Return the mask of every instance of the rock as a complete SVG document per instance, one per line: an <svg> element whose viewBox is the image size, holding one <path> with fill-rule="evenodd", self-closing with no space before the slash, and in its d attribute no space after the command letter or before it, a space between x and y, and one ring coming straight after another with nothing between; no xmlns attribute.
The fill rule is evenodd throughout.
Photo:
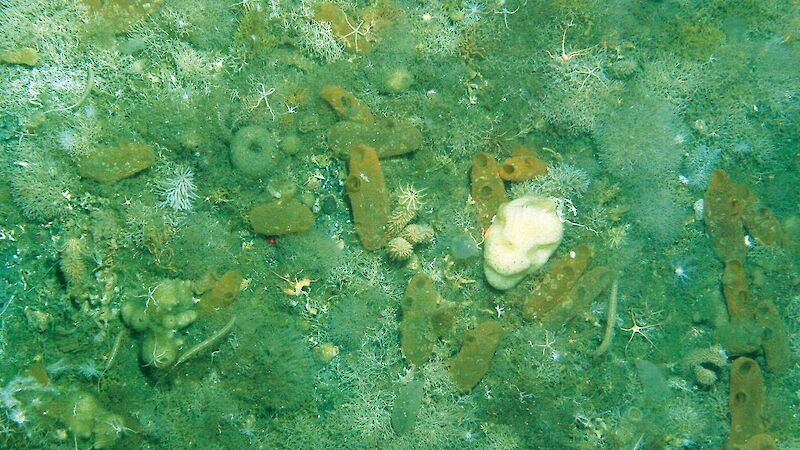
<svg viewBox="0 0 800 450"><path fill-rule="evenodd" d="M231 304L239 293L242 285L243 279L237 271L227 271L224 275L214 282L210 289L202 294L199 305L201 309L208 310L221 308Z"/></svg>
<svg viewBox="0 0 800 450"><path fill-rule="evenodd" d="M349 164L349 174L345 181L345 188L349 198L355 226L358 237L365 249L370 250L375 250L383 246L386 241L386 227L389 216L389 197L378 156L375 150L365 145L361 145L350 151Z"/></svg>
<svg viewBox="0 0 800 450"><path fill-rule="evenodd" d="M325 87L321 90L320 95L331 107L340 119L365 124L370 124L375 120L367 106L351 93L339 86L335 85L330 85Z"/></svg>
<svg viewBox="0 0 800 450"><path fill-rule="evenodd" d="M0 55L0 62L11 64L23 65L31 67L37 64L39 57L38 53L35 49L28 47L22 47L24 48L15 49L4 52Z"/></svg>
<svg viewBox="0 0 800 450"><path fill-rule="evenodd" d="M499 206L508 201L504 184L498 173L497 161L491 156L482 152L475 155L471 171L471 195L476 207L478 221L481 227L485 229L489 227L492 223L492 219L497 213Z"/></svg>
<svg viewBox="0 0 800 450"><path fill-rule="evenodd" d="M417 274L410 280L401 304L402 312L402 319L399 325L400 340L403 353L410 363L416 366L420 366L428 361L432 353L436 339L446 333L452 325L452 319L448 309L442 305L442 300L438 292L434 288L432 280L424 274Z"/></svg>
<svg viewBox="0 0 800 450"><path fill-rule="evenodd" d="M422 145L422 133L414 126L408 122L397 119L388 118L384 119L376 119L370 123L365 123L350 121L342 121L332 126L328 133L328 144L338 156L342 157L348 154L350 150L360 145L366 145L375 149L381 159L402 155L416 151Z"/></svg>
<svg viewBox="0 0 800 450"><path fill-rule="evenodd" d="M499 343L503 330L497 321L487 321L467 333L460 351L451 365L449 372L457 387L463 392L468 392L476 386L490 368L491 361Z"/></svg>
<svg viewBox="0 0 800 450"><path fill-rule="evenodd" d="M113 183L134 175L150 167L155 162L155 154L150 146L122 141L117 146L96 149L80 159L77 164L78 172L80 176L104 183Z"/></svg>
<svg viewBox="0 0 800 450"><path fill-rule="evenodd" d="M416 380L412 380L400 388L393 404L391 419L391 423L394 430L397 435L403 435L412 430L422 404L424 392L424 385L422 381Z"/></svg>
<svg viewBox="0 0 800 450"><path fill-rule="evenodd" d="M742 448L753 438L764 432L764 406L765 388L761 370L755 360L745 357L740 357L733 361L730 377L730 390L729 403L731 422L731 429L726 448Z"/></svg>
<svg viewBox="0 0 800 450"><path fill-rule="evenodd" d="M255 232L261 234L269 236L278 236L287 234L304 232L310 230L314 223L314 219L313 215L308 207L293 199L289 199L256 206L249 211L249 220Z"/></svg>
<svg viewBox="0 0 800 450"><path fill-rule="evenodd" d="M536 154L532 149L525 147L521 147L512 151L512 156L504 161L499 170L499 175L503 180L510 181L523 181L532 179L547 173L548 168L546 162L538 158Z"/></svg>

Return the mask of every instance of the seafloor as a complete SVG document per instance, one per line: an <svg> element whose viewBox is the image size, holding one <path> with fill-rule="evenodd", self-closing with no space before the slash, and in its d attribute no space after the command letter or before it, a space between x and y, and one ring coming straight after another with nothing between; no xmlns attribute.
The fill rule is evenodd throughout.
<svg viewBox="0 0 800 450"><path fill-rule="evenodd" d="M12 449L375 449L800 449L800 321L800 101L800 7L797 0L487 0L479 1L343 0L0 0L0 446Z"/></svg>

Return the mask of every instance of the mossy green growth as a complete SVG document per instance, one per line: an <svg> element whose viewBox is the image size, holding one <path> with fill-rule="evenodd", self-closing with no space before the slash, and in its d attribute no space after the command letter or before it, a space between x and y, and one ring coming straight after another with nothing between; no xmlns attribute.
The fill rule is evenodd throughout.
<svg viewBox="0 0 800 450"><path fill-rule="evenodd" d="M149 145L131 143L123 140L117 146L100 148L90 152L77 162L78 173L82 177L105 183L113 183L134 175L150 167L155 162L155 153Z"/></svg>
<svg viewBox="0 0 800 450"><path fill-rule="evenodd" d="M669 386L662 370L653 363L647 360L637 359L633 361L642 385L642 390L647 404L654 410L658 410L663 403L669 398L670 394Z"/></svg>
<svg viewBox="0 0 800 450"><path fill-rule="evenodd" d="M250 344L241 348L241 352L231 353L229 363L231 379L229 391L236 397L260 406L264 412L284 412L296 409L308 404L312 398L318 385L314 378L320 365L313 353L305 344L305 339L292 318L281 313L264 311L260 316L251 321L243 321L237 332L239 339Z"/></svg>
<svg viewBox="0 0 800 450"><path fill-rule="evenodd" d="M293 199L290 199L256 206L249 211L249 220L255 232L261 234L269 236L277 236L292 233L298 233L310 230L314 223L314 217L308 207Z"/></svg>
<svg viewBox="0 0 800 450"><path fill-rule="evenodd" d="M176 265L179 269L180 276L187 279L199 279L210 270L218 270L227 269L231 261L231 255L237 255L241 245L238 238L230 228L231 224L227 221L220 220L218 216L206 211L197 211L170 239L174 253Z"/></svg>
<svg viewBox="0 0 800 450"><path fill-rule="evenodd" d="M725 42L725 33L712 21L706 18L685 18L677 17L675 26L677 26L676 47L682 50L689 58L706 58L711 54L716 52Z"/></svg>
<svg viewBox="0 0 800 450"><path fill-rule="evenodd" d="M380 76L376 82L381 92L395 95L400 94L409 89L415 83L415 76L407 67L401 66L392 66L378 72Z"/></svg>
<svg viewBox="0 0 800 450"><path fill-rule="evenodd" d="M332 269L343 264L341 257L343 253L340 242L332 238L326 231L318 229L313 229L301 234L287 235L282 237L277 245L279 264L274 270L279 273L294 274L302 273L312 279L327 279Z"/></svg>
<svg viewBox="0 0 800 450"><path fill-rule="evenodd" d="M502 328L497 321L487 321L467 333L460 351L451 365L449 372L457 387L463 392L467 392L473 389L480 381L489 369L493 357L502 335Z"/></svg>
<svg viewBox="0 0 800 450"><path fill-rule="evenodd" d="M353 290L348 291L348 295L342 296L331 309L328 325L328 335L332 342L339 346L343 353L358 350L362 346L366 333L376 322L379 318L379 308L385 301L383 294L376 288L369 285L357 291Z"/></svg>
<svg viewBox="0 0 800 450"><path fill-rule="evenodd" d="M283 136L281 140L280 147L283 152L288 155L294 155L300 152L303 148L303 144L301 139L298 135L293 133L290 133Z"/></svg>
<svg viewBox="0 0 800 450"><path fill-rule="evenodd" d="M235 44L250 54L259 57L269 54L280 42L280 21L275 20L271 21L269 15L263 13L260 8L245 8L243 12L237 19L238 28L234 36Z"/></svg>

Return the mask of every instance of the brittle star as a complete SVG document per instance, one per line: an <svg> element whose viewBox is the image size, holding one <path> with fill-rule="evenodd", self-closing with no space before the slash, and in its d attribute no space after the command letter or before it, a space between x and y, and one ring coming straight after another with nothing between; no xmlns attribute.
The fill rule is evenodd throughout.
<svg viewBox="0 0 800 450"><path fill-rule="evenodd" d="M571 60L572 58L585 55L594 48L594 46L585 48L580 50L572 51L567 53L565 49L565 40L567 32L570 27L574 26L574 23L571 21L565 25L561 43L562 51L560 55L553 55L550 51L546 51L551 58L555 60L560 60L560 62L565 63Z"/></svg>
<svg viewBox="0 0 800 450"><path fill-rule="evenodd" d="M268 97L275 92L275 88L266 89L263 83L259 83L259 88L257 89L257 93L259 96L258 100L254 106L250 108L250 111L255 110L261 103L263 101L271 114L273 121L275 120L275 115L268 101Z"/></svg>
<svg viewBox="0 0 800 450"><path fill-rule="evenodd" d="M606 83L600 76L602 68L599 64L589 69L581 69L575 70L575 73L579 75L586 75L584 79L580 83L578 90L579 91L583 89L590 78L593 77L597 79L603 86L606 86Z"/></svg>
<svg viewBox="0 0 800 450"><path fill-rule="evenodd" d="M519 5L515 10L511 11L507 8L504 7L503 9L495 11L494 13L497 14L503 14L503 18L505 26L508 30L509 27L507 21L508 16L514 14L520 9Z"/></svg>
<svg viewBox="0 0 800 450"><path fill-rule="evenodd" d="M145 294L137 296L137 297L142 298L146 298L146 301L145 310L148 308L151 301L158 307L158 303L155 298L154 295L156 291L160 286L160 283L155 286L151 288L147 288L148 292ZM144 284L143 287L145 287Z"/></svg>
<svg viewBox="0 0 800 450"><path fill-rule="evenodd" d="M357 52L359 51L358 46L358 36L365 36L370 31L368 26L364 32L361 31L361 27L364 23L364 19L355 27L350 23L348 18L346 14L344 16L347 24L351 29L352 31L344 35L340 36L340 39L345 40L350 36L354 34L354 43L355 51Z"/></svg>
<svg viewBox="0 0 800 450"><path fill-rule="evenodd" d="M555 339L551 335L550 331L545 331L545 336L543 344L531 344L542 349L542 354L543 356L548 352L553 353L557 352L553 346L555 343Z"/></svg>
<svg viewBox="0 0 800 450"><path fill-rule="evenodd" d="M627 350L629 345L636 334L640 335L646 340L655 348L657 348L651 340L643 331L658 326L658 324L646 325L642 326L637 323L632 309L630 312L633 325L630 328L620 327L621 330L631 332L629 339L626 344L625 348L625 352L627 355Z"/></svg>

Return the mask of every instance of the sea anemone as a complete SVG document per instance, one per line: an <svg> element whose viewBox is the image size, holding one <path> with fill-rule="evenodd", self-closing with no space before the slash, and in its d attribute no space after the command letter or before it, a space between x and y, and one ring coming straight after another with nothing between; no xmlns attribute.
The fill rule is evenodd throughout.
<svg viewBox="0 0 800 450"><path fill-rule="evenodd" d="M174 177L163 180L159 185L158 191L164 198L160 205L169 207L177 211L186 211L192 209L192 201L197 198L196 191L196 187L193 180L194 175L191 169L185 168L176 170Z"/></svg>

